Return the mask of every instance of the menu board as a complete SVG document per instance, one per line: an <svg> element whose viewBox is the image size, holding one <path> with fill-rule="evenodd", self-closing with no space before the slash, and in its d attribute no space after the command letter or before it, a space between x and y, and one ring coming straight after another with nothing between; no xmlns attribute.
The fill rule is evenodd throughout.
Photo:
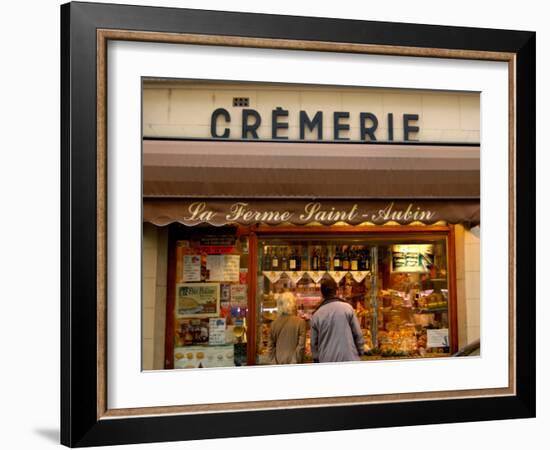
<svg viewBox="0 0 550 450"><path fill-rule="evenodd" d="M201 281L201 255L183 255L183 281L188 282Z"/></svg>

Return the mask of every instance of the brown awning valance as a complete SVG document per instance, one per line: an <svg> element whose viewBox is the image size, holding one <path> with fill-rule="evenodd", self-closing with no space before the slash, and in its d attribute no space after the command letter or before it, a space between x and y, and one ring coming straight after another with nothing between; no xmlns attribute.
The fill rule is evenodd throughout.
<svg viewBox="0 0 550 450"><path fill-rule="evenodd" d="M233 223L247 225L257 223L270 224L274 225L284 223L299 224L320 223L324 225L331 225L342 222L352 225L371 223L377 225L395 222L403 225L419 222L426 224L431 224L441 221L452 223L464 222L478 225L480 218L480 205L478 200L332 200L299 200L257 199L235 200L213 199L144 199L142 220L161 226L176 222L191 226L206 223L217 226Z"/></svg>
<svg viewBox="0 0 550 450"><path fill-rule="evenodd" d="M342 199L349 198L377 199L381 198L412 199L461 198L478 199L480 192L480 146L356 143L247 142L145 140L143 144L143 197L148 198L279 198L305 199L320 198Z"/></svg>

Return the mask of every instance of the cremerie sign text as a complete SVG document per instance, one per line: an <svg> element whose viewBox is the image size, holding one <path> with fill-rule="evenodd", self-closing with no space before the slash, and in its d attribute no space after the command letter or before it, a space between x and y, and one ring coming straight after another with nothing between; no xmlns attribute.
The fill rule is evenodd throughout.
<svg viewBox="0 0 550 450"><path fill-rule="evenodd" d="M345 111L335 111L327 118L323 111L311 113L300 109L298 118L299 140L306 140L306 129L313 138L318 141L327 140L341 141L350 140L348 136L351 121L357 121L361 141L372 141L381 140L394 141L394 128L402 128L395 125L396 120L402 121L403 141L415 141L410 134L419 132L419 128L416 124L419 118L418 114L403 113L401 117L394 117L394 113L389 113L384 117L388 136L378 136L377 131L381 122L377 116L370 112L360 112L356 117L351 117L350 113ZM217 108L212 112L210 127L211 137L218 139L259 139L258 131L266 120L258 111L248 108L241 109L242 118L241 135L237 137L231 135L231 131L228 126L231 122L231 115L227 109ZM270 119L271 125L271 140L284 140L289 138L284 133L289 127L289 111L279 106L272 110ZM324 132L325 121L332 121L333 128L332 136L326 136Z"/></svg>

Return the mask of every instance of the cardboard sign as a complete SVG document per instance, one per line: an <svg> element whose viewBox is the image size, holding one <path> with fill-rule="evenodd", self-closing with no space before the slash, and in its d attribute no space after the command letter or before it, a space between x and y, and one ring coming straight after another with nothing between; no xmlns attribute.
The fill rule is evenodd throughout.
<svg viewBox="0 0 550 450"><path fill-rule="evenodd" d="M449 347L449 340L448 331L447 327L442 329L427 329L427 347Z"/></svg>

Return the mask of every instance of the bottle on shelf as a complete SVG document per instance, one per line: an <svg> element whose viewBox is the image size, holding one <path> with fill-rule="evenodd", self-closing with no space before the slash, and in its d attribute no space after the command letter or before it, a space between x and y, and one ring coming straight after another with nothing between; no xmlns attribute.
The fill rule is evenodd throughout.
<svg viewBox="0 0 550 450"><path fill-rule="evenodd" d="M263 264L263 270L271 270L272 264L272 255L271 253L272 251L271 247L265 247L264 257Z"/></svg>
<svg viewBox="0 0 550 450"><path fill-rule="evenodd" d="M350 270L353 271L358 271L359 269L359 255L357 250L353 250L352 248L352 252L350 262Z"/></svg>
<svg viewBox="0 0 550 450"><path fill-rule="evenodd" d="M320 271L324 271L328 270L326 267L327 263L325 254L325 250L323 247L319 247L317 250L318 264L318 270Z"/></svg>
<svg viewBox="0 0 550 450"><path fill-rule="evenodd" d="M342 270L347 271L351 270L350 269L350 251L349 246L346 246L342 253L342 263L341 261Z"/></svg>
<svg viewBox="0 0 550 450"><path fill-rule="evenodd" d="M296 251L294 247L292 247L290 254L288 264L290 272L291 271L296 271L297 269L297 258Z"/></svg>
<svg viewBox="0 0 550 450"><path fill-rule="evenodd" d="M338 271L342 270L342 258L340 250L341 249L337 246L335 250L335 253L333 259L333 269L334 271Z"/></svg>
<svg viewBox="0 0 550 450"><path fill-rule="evenodd" d="M369 271L371 270L371 264L370 253L368 249L365 249L364 254L364 270Z"/></svg>
<svg viewBox="0 0 550 450"><path fill-rule="evenodd" d="M314 248L312 253L311 262L310 266L312 271L318 271L319 269L320 264L319 263L319 255L316 248Z"/></svg>
<svg viewBox="0 0 550 450"><path fill-rule="evenodd" d="M329 251L328 248L324 248L321 262L321 266L322 270L329 271L330 269L331 260L329 255Z"/></svg>
<svg viewBox="0 0 550 450"><path fill-rule="evenodd" d="M277 247L275 247L273 255L271 259L271 269L272 271L276 271L280 270L279 267L279 252Z"/></svg>
<svg viewBox="0 0 550 450"><path fill-rule="evenodd" d="M369 262L368 249L364 248L363 248L360 253L359 260L359 270L364 271L365 271L369 270L369 266L370 266Z"/></svg>
<svg viewBox="0 0 550 450"><path fill-rule="evenodd" d="M288 270L288 249L289 248L285 247L282 249L281 264L281 268L280 270L284 271Z"/></svg>

